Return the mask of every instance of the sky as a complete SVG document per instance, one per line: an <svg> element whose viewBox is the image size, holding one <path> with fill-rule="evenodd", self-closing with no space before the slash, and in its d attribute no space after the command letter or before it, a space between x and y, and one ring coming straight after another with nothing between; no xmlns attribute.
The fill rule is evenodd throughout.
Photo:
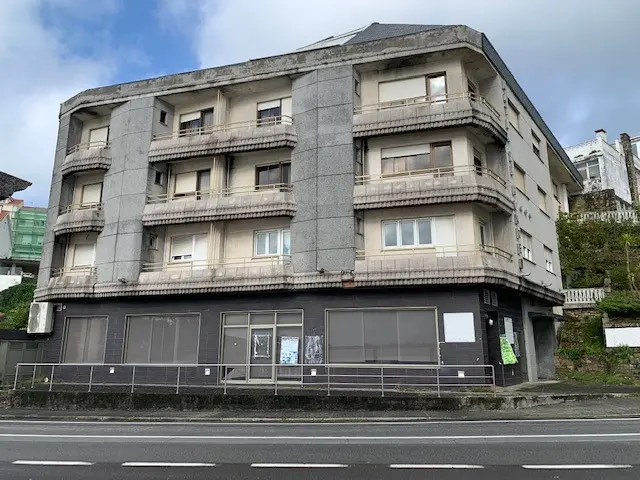
<svg viewBox="0 0 640 480"><path fill-rule="evenodd" d="M0 0L0 169L33 182L32 186L16 195L28 205L47 206L56 143L60 103L84 89L227 64L284 53L315 41L373 23L464 24L485 33L563 146L567 146L592 139L597 128L606 128L610 142L626 131L632 136L640 134L640 123L635 115L640 109L640 91L637 87L640 65L632 47L639 45L640 0L449 0L443 3L432 0L33 0Z"/></svg>

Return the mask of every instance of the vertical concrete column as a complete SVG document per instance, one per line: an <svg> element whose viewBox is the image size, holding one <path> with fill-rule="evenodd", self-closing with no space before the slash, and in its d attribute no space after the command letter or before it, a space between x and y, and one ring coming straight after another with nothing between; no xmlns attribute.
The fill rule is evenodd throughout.
<svg viewBox="0 0 640 480"><path fill-rule="evenodd" d="M638 186L632 147L629 135L623 132L620 136L620 141L626 166L631 198L631 203L634 208L638 205L639 198L638 197Z"/></svg>
<svg viewBox="0 0 640 480"><path fill-rule="evenodd" d="M294 80L292 92L294 121L298 137L298 143L292 154L292 180L298 208L291 225L293 266L296 272L310 272L320 268L329 271L353 270L355 261L355 243L353 197L354 173L354 158L352 130L354 95L354 78L352 65L317 70Z"/></svg>
<svg viewBox="0 0 640 480"><path fill-rule="evenodd" d="M529 298L522 298L522 315L525 345L525 357L527 364L528 381L533 382L538 381L538 369L536 351L534 330L533 329L533 324L528 313L531 311Z"/></svg>
<svg viewBox="0 0 640 480"><path fill-rule="evenodd" d="M98 272L98 283L114 282L121 278L127 281L136 281L141 268L143 235L142 216L146 198L149 172L148 152L151 141L155 99L149 97L130 101L114 109L111 116L110 129L112 164L104 177L103 196L105 226L98 239L96 251L96 264Z"/></svg>

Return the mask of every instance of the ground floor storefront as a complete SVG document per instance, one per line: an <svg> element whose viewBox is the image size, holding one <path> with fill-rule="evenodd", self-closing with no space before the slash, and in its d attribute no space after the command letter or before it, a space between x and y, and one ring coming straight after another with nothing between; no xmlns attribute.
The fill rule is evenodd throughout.
<svg viewBox="0 0 640 480"><path fill-rule="evenodd" d="M522 297L514 291L479 287L315 291L294 293L266 292L252 295L190 296L107 300L98 302L69 301L56 306L53 332L46 341L43 361L53 364L78 365L73 370L80 375L82 364L105 365L90 372L94 382L100 376L115 378L119 373L132 375L127 365L137 365L137 380L157 384L174 382L172 365L183 365L184 383L211 385L226 383L262 384L283 383L310 383L326 381L326 366L362 366L361 379L368 377L378 366L384 366L394 379L424 376L424 383L431 383L432 374L448 378L454 384L486 383L488 366L498 385L510 385L529 380L529 364L535 361L537 335L528 334L523 315ZM438 367L439 371L424 369L407 373L405 365ZM57 381L72 370L62 365L56 374ZM508 362L504 355L505 337L512 353ZM358 371L349 373L350 382L358 378ZM145 364L167 368L144 368Z"/></svg>

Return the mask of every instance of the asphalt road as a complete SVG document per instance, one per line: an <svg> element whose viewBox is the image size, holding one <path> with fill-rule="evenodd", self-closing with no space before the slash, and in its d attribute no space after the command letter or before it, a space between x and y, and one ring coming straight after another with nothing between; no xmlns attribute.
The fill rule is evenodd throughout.
<svg viewBox="0 0 640 480"><path fill-rule="evenodd" d="M0 422L0 479L230 479L472 479L476 480L519 479L585 480L592 479L640 479L640 419L613 419L609 420L574 420L393 423L293 424L210 424L7 421Z"/></svg>

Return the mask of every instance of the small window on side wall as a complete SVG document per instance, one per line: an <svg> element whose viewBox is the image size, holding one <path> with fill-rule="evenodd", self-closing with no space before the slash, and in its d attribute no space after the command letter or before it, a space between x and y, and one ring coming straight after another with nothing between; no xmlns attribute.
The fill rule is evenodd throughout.
<svg viewBox="0 0 640 480"><path fill-rule="evenodd" d="M167 125L167 112L163 110L161 110L159 120L161 124L166 125Z"/></svg>
<svg viewBox="0 0 640 480"><path fill-rule="evenodd" d="M164 176L163 172L157 171L155 171L154 176L154 182L155 184L160 186L164 186Z"/></svg>
<svg viewBox="0 0 640 480"><path fill-rule="evenodd" d="M513 127L518 131L520 127L519 123L520 115L519 111L511 101L509 99L508 104L508 117L509 121Z"/></svg>

